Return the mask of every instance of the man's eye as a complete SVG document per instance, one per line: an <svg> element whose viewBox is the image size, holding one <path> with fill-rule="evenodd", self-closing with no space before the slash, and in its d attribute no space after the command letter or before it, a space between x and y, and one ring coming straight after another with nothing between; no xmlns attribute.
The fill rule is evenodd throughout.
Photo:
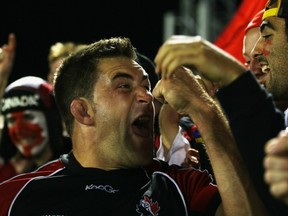
<svg viewBox="0 0 288 216"><path fill-rule="evenodd" d="M269 34L267 35L262 35L262 37L264 40L268 40L272 35L273 34Z"/></svg>
<svg viewBox="0 0 288 216"><path fill-rule="evenodd" d="M119 88L124 89L130 89L130 85L128 84L121 84L120 86L119 84Z"/></svg>

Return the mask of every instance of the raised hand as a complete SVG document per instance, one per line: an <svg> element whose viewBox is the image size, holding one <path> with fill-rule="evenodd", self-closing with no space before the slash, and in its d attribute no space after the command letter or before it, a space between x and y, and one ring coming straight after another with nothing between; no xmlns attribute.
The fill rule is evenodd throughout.
<svg viewBox="0 0 288 216"><path fill-rule="evenodd" d="M14 34L12 32L8 37L8 43L3 45L2 46L0 52L0 73L1 77L4 76L8 76L10 73L12 69L16 50L16 38Z"/></svg>
<svg viewBox="0 0 288 216"><path fill-rule="evenodd" d="M16 50L16 38L14 34L12 32L8 37L8 43L3 45L2 46L0 49L0 92L2 96L4 89L6 86L8 79L13 67Z"/></svg>
<svg viewBox="0 0 288 216"><path fill-rule="evenodd" d="M269 184L272 195L286 203L288 206L288 132L283 131L275 138L270 140L266 145L265 149L266 155L264 161L265 175L264 177L266 182Z"/></svg>
<svg viewBox="0 0 288 216"><path fill-rule="evenodd" d="M161 77L164 79L171 77L171 76L178 71L176 69L182 66L188 67L190 69L195 73L196 72L205 78L211 81L219 84L219 87L226 86L234 80L240 75L245 72L246 69L244 65L233 57L208 41L204 39L199 36L188 36L176 35L168 39L160 48L154 60L156 64L156 72L161 73Z"/></svg>

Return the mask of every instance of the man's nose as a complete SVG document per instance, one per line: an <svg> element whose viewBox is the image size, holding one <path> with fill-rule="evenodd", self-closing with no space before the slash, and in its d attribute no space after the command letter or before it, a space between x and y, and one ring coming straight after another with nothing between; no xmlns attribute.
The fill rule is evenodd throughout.
<svg viewBox="0 0 288 216"><path fill-rule="evenodd" d="M256 42L252 50L251 51L251 57L253 58L257 58L257 56L262 55L263 55L263 38L260 36Z"/></svg>
<svg viewBox="0 0 288 216"><path fill-rule="evenodd" d="M147 89L143 87L139 87L137 91L137 101L140 103L150 103L152 102L154 98L152 94L153 93L147 90Z"/></svg>

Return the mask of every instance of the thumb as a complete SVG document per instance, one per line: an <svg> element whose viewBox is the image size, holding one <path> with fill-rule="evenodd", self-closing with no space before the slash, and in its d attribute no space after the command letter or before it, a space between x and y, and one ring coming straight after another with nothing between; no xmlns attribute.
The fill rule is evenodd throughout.
<svg viewBox="0 0 288 216"><path fill-rule="evenodd" d="M152 92L153 95L156 100L163 104L164 104L165 100L165 99L162 93L162 86L161 81L162 80L158 81Z"/></svg>

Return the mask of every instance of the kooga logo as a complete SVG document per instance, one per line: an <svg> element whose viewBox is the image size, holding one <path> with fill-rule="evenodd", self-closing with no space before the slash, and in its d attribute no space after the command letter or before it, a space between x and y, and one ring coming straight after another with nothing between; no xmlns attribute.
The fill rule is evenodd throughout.
<svg viewBox="0 0 288 216"><path fill-rule="evenodd" d="M86 185L85 190L102 190L108 193L115 193L119 191L120 190L113 189L113 187L109 185L96 185L92 184L90 185Z"/></svg>

